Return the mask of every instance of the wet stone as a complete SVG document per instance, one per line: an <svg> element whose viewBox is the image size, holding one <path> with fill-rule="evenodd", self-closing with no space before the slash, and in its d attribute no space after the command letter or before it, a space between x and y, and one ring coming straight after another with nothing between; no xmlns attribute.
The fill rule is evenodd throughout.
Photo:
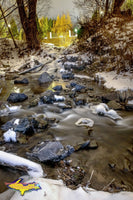
<svg viewBox="0 0 133 200"><path fill-rule="evenodd" d="M54 96L54 92L53 92L49 90L47 91L44 93L43 92L43 97L40 98L41 102L44 103L52 104L55 100Z"/></svg>
<svg viewBox="0 0 133 200"><path fill-rule="evenodd" d="M81 92L81 91L85 92L85 86L81 85L78 85L78 84L74 87L74 91L77 92Z"/></svg>
<svg viewBox="0 0 133 200"><path fill-rule="evenodd" d="M70 72L62 74L62 79L74 79L74 74Z"/></svg>
<svg viewBox="0 0 133 200"><path fill-rule="evenodd" d="M15 79L14 84L29 84L29 82L27 78L25 78L21 80L16 80Z"/></svg>
<svg viewBox="0 0 133 200"><path fill-rule="evenodd" d="M89 148L92 149L97 149L98 147L98 145L96 141L94 140L90 141L90 143Z"/></svg>
<svg viewBox="0 0 133 200"><path fill-rule="evenodd" d="M22 102L28 99L28 96L23 93L11 93L8 98L7 101L13 103Z"/></svg>
<svg viewBox="0 0 133 200"><path fill-rule="evenodd" d="M62 85L58 85L53 88L51 89L54 89L56 91L61 91L62 89Z"/></svg>
<svg viewBox="0 0 133 200"><path fill-rule="evenodd" d="M42 74L41 75L38 80L40 84L52 82L53 81L50 75L46 72L45 72Z"/></svg>
<svg viewBox="0 0 133 200"><path fill-rule="evenodd" d="M73 147L69 145L64 148L64 147L60 142L56 141L48 141L50 142L45 142L42 144L37 146L33 149L32 153L27 153L28 156L36 158L41 162L58 162L68 156L72 153L74 152L74 148Z"/></svg>
<svg viewBox="0 0 133 200"><path fill-rule="evenodd" d="M30 136L34 134L35 132L34 126L35 127L37 127L38 122L34 120L32 121L28 120L28 118L23 118L25 119L20 120L19 126L18 124L14 129L15 132L19 132L25 135L29 135Z"/></svg>

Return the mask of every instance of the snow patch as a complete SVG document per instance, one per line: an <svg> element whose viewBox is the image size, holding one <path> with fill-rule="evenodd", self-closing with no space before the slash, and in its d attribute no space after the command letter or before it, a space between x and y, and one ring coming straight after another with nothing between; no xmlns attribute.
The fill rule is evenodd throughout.
<svg viewBox="0 0 133 200"><path fill-rule="evenodd" d="M100 80L103 79L105 81L104 86L107 88L113 88L117 91L124 91L129 90L127 89L133 90L133 78L132 74L126 73L123 75L119 75L115 72L114 71L112 72L106 72L96 73L96 77L100 79Z"/></svg>
<svg viewBox="0 0 133 200"><path fill-rule="evenodd" d="M4 136L4 141L7 142L17 142L16 136L16 132L13 131L13 129L9 129L8 131L4 133L3 138Z"/></svg>
<svg viewBox="0 0 133 200"><path fill-rule="evenodd" d="M17 199L21 200L25 199L32 200L38 200L36 199L43 200L53 200L51 199L58 200L101 200L132 200L133 198L133 192L127 192L111 193L102 191L98 191L90 188L87 189L87 191L80 187L78 189L74 190L70 189L63 184L62 181L58 180L59 181L55 180L42 178L33 178L35 179L31 179L26 182L27 183L35 182L39 184L42 189L37 191L38 192L34 191L25 193L24 197L20 195L20 193L16 191L11 198L11 200L15 200Z"/></svg>
<svg viewBox="0 0 133 200"><path fill-rule="evenodd" d="M109 110L109 108L105 103L101 103L97 105L90 105L90 110L91 108L92 113L97 114L101 116L105 116L109 117L114 120L122 119L122 117L118 115L116 111L112 109Z"/></svg>
<svg viewBox="0 0 133 200"><path fill-rule="evenodd" d="M41 166L41 165L38 164L27 159L14 155L13 154L1 151L0 152L0 164L1 162L3 166L4 165L14 167L19 167L23 168L21 167L27 168L27 173L28 171L29 176L34 177L42 177L43 175L43 170Z"/></svg>
<svg viewBox="0 0 133 200"><path fill-rule="evenodd" d="M55 101L64 101L65 99L66 98L62 96L54 95Z"/></svg>

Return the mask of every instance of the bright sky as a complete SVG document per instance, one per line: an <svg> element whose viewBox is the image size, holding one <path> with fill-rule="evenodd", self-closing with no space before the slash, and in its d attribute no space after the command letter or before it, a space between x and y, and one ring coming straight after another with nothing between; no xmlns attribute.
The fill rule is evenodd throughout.
<svg viewBox="0 0 133 200"><path fill-rule="evenodd" d="M51 8L48 13L48 16L51 17L55 17L59 14L70 12L68 13L70 14L73 21L76 21L78 15L78 11L75 7L73 3L73 0L52 0ZM43 3L41 3L42 7L43 5L44 2L44 5L45 4L44 0L42 0ZM41 8L41 12L43 12L43 8Z"/></svg>

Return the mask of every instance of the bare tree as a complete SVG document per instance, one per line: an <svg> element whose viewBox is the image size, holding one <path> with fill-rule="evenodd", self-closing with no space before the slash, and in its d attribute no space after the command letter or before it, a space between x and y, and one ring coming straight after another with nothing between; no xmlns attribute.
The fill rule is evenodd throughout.
<svg viewBox="0 0 133 200"><path fill-rule="evenodd" d="M23 0L16 0L18 7L21 23L24 30L26 36L26 40L27 42L28 48L32 49L36 49L40 48L40 43L37 36L38 35L36 19L36 12L37 0L27 0L26 2Z"/></svg>
<svg viewBox="0 0 133 200"><path fill-rule="evenodd" d="M126 0L115 0L114 3L113 10L113 14L119 14L120 12L120 8L124 2Z"/></svg>

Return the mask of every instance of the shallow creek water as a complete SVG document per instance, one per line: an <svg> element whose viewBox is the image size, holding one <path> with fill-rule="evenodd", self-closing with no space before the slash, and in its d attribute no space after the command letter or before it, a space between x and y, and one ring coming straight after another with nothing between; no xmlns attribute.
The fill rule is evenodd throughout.
<svg viewBox="0 0 133 200"><path fill-rule="evenodd" d="M92 172L94 169L94 174L91 181L91 187L95 188L100 190L114 179L115 186L120 188L133 191L133 157L132 150L130 151L133 147L133 112L119 111L118 114L124 119L117 121L117 122L111 119L106 117L98 116L92 113L87 105L74 108L69 110L63 111L55 105L42 105L32 108L28 108L28 103L30 99L33 99L43 92L49 88L50 90L54 85L62 84L64 88L68 82L62 82L55 81L49 86L41 87L37 85L36 80L32 81L32 77L30 77L30 83L28 86L14 85L12 81L1 82L1 86L2 88L0 96L0 101L5 101L11 92L23 92L29 96L29 100L25 102L21 103L23 110L8 116L3 119L5 122L13 118L20 118L34 114L44 113L48 118L56 118L59 122L54 124L46 131L36 134L28 140L28 144L11 143L0 146L1 151L5 147L10 152L12 152L20 156L26 157L26 152L28 151L38 143L50 138L60 141L64 145L76 145L85 141L89 139L94 140L98 143L98 149L92 150L82 150L74 153L69 156L66 160L72 160L72 166L79 166L85 170L85 176L83 180L82 184L86 184L89 179ZM5 182L12 182L23 174L23 172L17 172L12 169L5 167L0 167L0 193L6 189ZM92 132L88 132L88 130L84 127L77 127L75 124L76 121L82 117L87 118L94 120L94 128ZM58 171L57 167L50 166L43 164L41 164L48 178L53 178L58 179ZM105 90L92 81L87 83L91 87L93 87L96 94L102 94ZM108 167L110 164L115 165L115 168ZM1 136L3 134L1 131Z"/></svg>

